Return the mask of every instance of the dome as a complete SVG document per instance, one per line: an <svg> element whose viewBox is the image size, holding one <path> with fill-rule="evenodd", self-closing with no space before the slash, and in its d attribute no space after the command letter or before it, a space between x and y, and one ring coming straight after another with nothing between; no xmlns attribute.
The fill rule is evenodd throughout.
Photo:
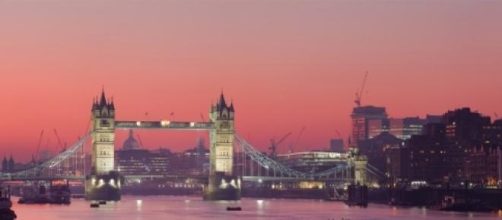
<svg viewBox="0 0 502 220"><path fill-rule="evenodd" d="M122 149L125 150L141 149L140 148L140 146L136 139L135 139L133 134L133 130L131 129L129 132L129 137L124 141Z"/></svg>

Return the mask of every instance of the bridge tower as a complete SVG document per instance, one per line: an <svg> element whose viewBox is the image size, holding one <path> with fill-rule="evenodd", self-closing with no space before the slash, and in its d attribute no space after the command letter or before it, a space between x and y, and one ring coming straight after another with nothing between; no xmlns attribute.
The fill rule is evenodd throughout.
<svg viewBox="0 0 502 220"><path fill-rule="evenodd" d="M366 185L367 185L367 160L366 156L359 155L354 158L354 180L355 184Z"/></svg>
<svg viewBox="0 0 502 220"><path fill-rule="evenodd" d="M112 201L117 201L121 199L120 189L122 180L118 172L114 171L114 151L115 129L115 108L113 100L107 100L103 89L100 100L94 100L92 108L92 154L91 171L90 175L86 177L85 190L87 200Z"/></svg>
<svg viewBox="0 0 502 220"><path fill-rule="evenodd" d="M233 171L233 159L234 151L233 146L235 129L234 131L234 109L233 102L228 106L222 93L217 103L211 106L209 117L214 126L210 131L209 137L210 139L210 171L208 184L204 191L204 200L239 200L241 193L241 178L235 175Z"/></svg>

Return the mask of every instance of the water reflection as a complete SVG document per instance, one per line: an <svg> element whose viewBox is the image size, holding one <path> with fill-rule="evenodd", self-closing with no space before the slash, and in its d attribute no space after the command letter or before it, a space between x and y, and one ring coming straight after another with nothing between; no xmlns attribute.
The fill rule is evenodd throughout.
<svg viewBox="0 0 502 220"><path fill-rule="evenodd" d="M460 218L481 219L502 219L502 211L491 213L464 213L442 212L420 208L402 208L371 204L368 208L348 207L344 203L313 200L261 199L246 199L236 202L209 202L197 197L152 196L148 197L134 196L124 196L122 201L115 203L111 203L96 209L91 209L87 201L75 198L70 206L46 205L22 205L16 204L12 207L18 215L18 219L25 220L35 219L40 220L65 220L69 219L82 220L92 219L121 220L129 219L140 220L167 219L213 219L217 218L234 219L347 219L355 220L360 219L454 219ZM226 206L242 206L242 212L226 212Z"/></svg>

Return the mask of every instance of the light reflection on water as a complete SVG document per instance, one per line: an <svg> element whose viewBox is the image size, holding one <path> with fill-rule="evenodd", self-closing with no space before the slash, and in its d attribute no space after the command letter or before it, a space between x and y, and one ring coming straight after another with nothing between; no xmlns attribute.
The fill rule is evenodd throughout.
<svg viewBox="0 0 502 220"><path fill-rule="evenodd" d="M66 220L70 219L81 220L94 220L98 219L109 220L128 220L179 219L299 219L331 219L335 220L348 219L352 220L359 219L405 219L409 220L420 219L502 219L498 213L466 213L442 212L420 208L401 208L382 205L370 204L368 208L348 207L344 203L315 200L260 199L245 198L238 202L207 202L198 197L154 196L124 196L122 201L99 208L90 208L89 203L82 199L73 199L71 205L24 205L14 204L13 208L20 220ZM241 206L243 210L231 212L225 210L227 206ZM17 202L17 197L12 199Z"/></svg>

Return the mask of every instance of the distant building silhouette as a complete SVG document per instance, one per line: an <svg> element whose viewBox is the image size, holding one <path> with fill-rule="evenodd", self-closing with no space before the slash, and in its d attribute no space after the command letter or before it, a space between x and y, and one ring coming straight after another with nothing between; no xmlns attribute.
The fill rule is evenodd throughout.
<svg viewBox="0 0 502 220"><path fill-rule="evenodd" d="M330 149L331 151L340 153L345 152L343 139L331 139L330 142Z"/></svg>
<svg viewBox="0 0 502 220"><path fill-rule="evenodd" d="M116 151L116 160L118 171L125 175L148 175L167 174L169 170L170 160L170 152L162 151L151 151L146 149L142 149L135 138L131 129L129 132L129 136L124 142L121 150Z"/></svg>
<svg viewBox="0 0 502 220"><path fill-rule="evenodd" d="M2 161L2 172L8 172L9 168L8 161L6 157L4 156L3 160Z"/></svg>
<svg viewBox="0 0 502 220"><path fill-rule="evenodd" d="M367 156L369 164L375 167L380 171L387 174L388 177L390 177L391 167L394 177L392 178L399 178L403 175L400 174L401 170L394 167L390 164L387 164L387 160L392 158L387 158L390 150L397 150L401 149L404 144L402 140L387 132L383 132L375 137L364 141L361 141L359 145L359 152L363 155ZM396 161L392 161L398 163L400 158L392 157Z"/></svg>
<svg viewBox="0 0 502 220"><path fill-rule="evenodd" d="M494 185L501 180L502 174L500 147L502 147L502 122L496 121L492 123L489 117L473 112L468 108L461 108L445 113L440 123L432 123L425 126L423 135L414 135L405 143L409 151L410 161L409 167L410 171L410 180L424 180L434 183L443 183L456 184L465 183L466 181L484 185Z"/></svg>
<svg viewBox="0 0 502 220"><path fill-rule="evenodd" d="M129 130L129 135L128 137L123 144L122 149L123 150L131 150L140 149L141 147L138 142L134 137L134 134L132 129Z"/></svg>
<svg viewBox="0 0 502 220"><path fill-rule="evenodd" d="M364 141L370 139L370 127L374 127L375 130L377 127L381 127L381 121L388 118L385 107L365 106L355 107L351 115L352 123L352 133L351 142L357 146L360 141Z"/></svg>
<svg viewBox="0 0 502 220"><path fill-rule="evenodd" d="M14 172L16 169L16 165L12 155L11 154L9 159L8 159L4 156L3 160L2 161L2 167L1 171L4 172Z"/></svg>

